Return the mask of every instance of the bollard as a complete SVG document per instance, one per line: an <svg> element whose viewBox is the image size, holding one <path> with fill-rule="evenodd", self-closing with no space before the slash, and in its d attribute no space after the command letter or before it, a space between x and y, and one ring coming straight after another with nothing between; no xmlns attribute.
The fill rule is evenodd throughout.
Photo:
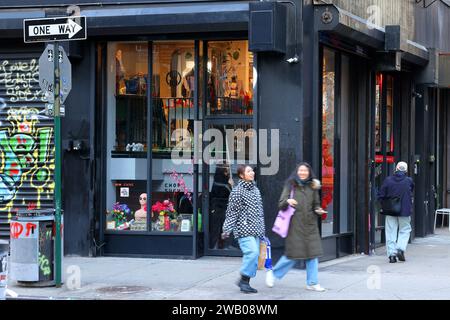
<svg viewBox="0 0 450 320"><path fill-rule="evenodd" d="M0 300L6 300L7 280L8 263L9 251L9 242L5 240L0 240Z"/></svg>

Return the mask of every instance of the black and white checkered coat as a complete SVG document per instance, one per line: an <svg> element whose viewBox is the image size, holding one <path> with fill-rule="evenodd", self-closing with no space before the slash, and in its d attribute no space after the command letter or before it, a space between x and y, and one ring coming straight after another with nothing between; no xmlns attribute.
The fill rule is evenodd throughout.
<svg viewBox="0 0 450 320"><path fill-rule="evenodd" d="M233 233L235 238L241 238L250 236L259 237L264 237L265 235L264 213L261 195L259 190L254 183L242 180L240 180L236 187L232 191L229 197L228 206L226 212L226 216L223 228L223 233Z"/></svg>

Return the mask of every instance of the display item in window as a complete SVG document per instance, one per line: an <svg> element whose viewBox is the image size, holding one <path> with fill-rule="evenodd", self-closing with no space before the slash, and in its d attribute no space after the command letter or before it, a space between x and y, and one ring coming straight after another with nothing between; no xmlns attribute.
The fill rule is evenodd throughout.
<svg viewBox="0 0 450 320"><path fill-rule="evenodd" d="M178 231L176 230L172 230L171 224L174 224L174 228L178 229L178 224L176 223L178 214L175 210L171 201L170 200L166 200L162 202L157 201L152 207L152 217L155 216L157 220L152 223L152 229L156 231Z"/></svg>
<svg viewBox="0 0 450 320"><path fill-rule="evenodd" d="M194 92L195 80L194 68L192 68L187 72L186 72L183 78L182 83L182 96L185 97L193 97Z"/></svg>
<svg viewBox="0 0 450 320"><path fill-rule="evenodd" d="M119 94L124 94L126 93L125 74L126 72L124 67L122 54L122 50L118 50L117 49L115 59L116 57L116 92Z"/></svg>
<svg viewBox="0 0 450 320"><path fill-rule="evenodd" d="M146 193L142 193L139 197L139 199L140 209L135 212L135 218L136 222L140 222L148 220L147 219L147 195Z"/></svg>
<svg viewBox="0 0 450 320"><path fill-rule="evenodd" d="M126 151L141 152L145 151L144 150L144 145L140 143L133 143L131 144L127 144L126 149Z"/></svg>
<svg viewBox="0 0 450 320"><path fill-rule="evenodd" d="M128 94L146 95L146 90L147 76L141 73L138 73L138 74L129 79L125 79L126 93Z"/></svg>
<svg viewBox="0 0 450 320"><path fill-rule="evenodd" d="M129 228L129 227L134 221L132 218L133 213L132 212L126 204L121 204L117 202L118 203L115 203L111 211L112 218L115 223L114 224L115 229L121 230L125 230Z"/></svg>

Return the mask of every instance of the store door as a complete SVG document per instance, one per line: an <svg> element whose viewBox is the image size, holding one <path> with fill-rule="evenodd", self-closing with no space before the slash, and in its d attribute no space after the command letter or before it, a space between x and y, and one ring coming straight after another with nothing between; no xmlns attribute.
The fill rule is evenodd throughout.
<svg viewBox="0 0 450 320"><path fill-rule="evenodd" d="M232 236L224 241L221 237L222 228L224 221L230 193L234 185L238 184L239 178L236 173L239 164L248 164L254 166L255 162L253 156L256 156L254 143L255 133L253 130L253 117L234 119L221 119L205 120L203 126L203 139L202 194L202 202L204 217L205 236L204 240L205 254L209 255L232 256L240 256L241 254L237 240Z"/></svg>
<svg viewBox="0 0 450 320"><path fill-rule="evenodd" d="M394 75L382 73L376 74L375 100L375 104L372 109L371 118L373 125L372 135L374 150L372 150L371 191L371 213L369 231L370 229L370 250L372 251L377 247L385 243L385 235L384 231L385 225L385 217L380 214L380 207L377 200L377 194L381 187L386 177L394 173L396 162L399 161L400 143L399 129L400 125L401 111L399 105L396 82Z"/></svg>

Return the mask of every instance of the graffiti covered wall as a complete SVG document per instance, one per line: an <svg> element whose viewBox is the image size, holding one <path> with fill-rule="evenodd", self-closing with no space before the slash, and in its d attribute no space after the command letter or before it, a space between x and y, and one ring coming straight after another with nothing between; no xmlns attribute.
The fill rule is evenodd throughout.
<svg viewBox="0 0 450 320"><path fill-rule="evenodd" d="M6 56L0 54L0 238L9 237L9 221L20 210L29 210L49 208L53 208L53 194L54 184L53 180L54 164L53 119L44 115L45 101L39 85L39 74L38 57L19 58L15 55Z"/></svg>

